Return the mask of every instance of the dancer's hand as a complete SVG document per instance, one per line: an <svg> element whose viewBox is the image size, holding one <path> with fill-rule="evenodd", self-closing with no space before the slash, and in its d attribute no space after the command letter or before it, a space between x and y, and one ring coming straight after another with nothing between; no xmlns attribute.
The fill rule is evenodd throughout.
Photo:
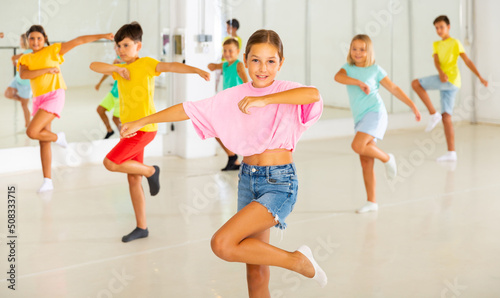
<svg viewBox="0 0 500 298"><path fill-rule="evenodd" d="M249 109L253 107L263 107L267 105L267 103L264 97L251 97L247 96L242 99L238 104L239 109L244 113L246 114L250 114Z"/></svg>
<svg viewBox="0 0 500 298"><path fill-rule="evenodd" d="M481 77L479 78L482 84L486 87L488 87L488 81L484 79Z"/></svg>
<svg viewBox="0 0 500 298"><path fill-rule="evenodd" d="M197 73L198 73L198 75L207 81L211 80L210 79L210 73L207 72L200 69Z"/></svg>
<svg viewBox="0 0 500 298"><path fill-rule="evenodd" d="M55 67L51 68L47 68L47 73L50 74L57 74L61 71L57 68Z"/></svg>
<svg viewBox="0 0 500 298"><path fill-rule="evenodd" d="M440 81L444 83L447 82L448 82L449 79L447 75L443 72L439 74L440 78Z"/></svg>
<svg viewBox="0 0 500 298"><path fill-rule="evenodd" d="M116 68L115 72L117 73L123 78L127 80L130 80L130 74L129 70L123 67L116 67Z"/></svg>
<svg viewBox="0 0 500 298"><path fill-rule="evenodd" d="M370 93L370 89L369 86L364 83L360 81L359 85L358 85L361 90L366 94L368 95Z"/></svg>
<svg viewBox="0 0 500 298"><path fill-rule="evenodd" d="M413 112L414 112L416 121L419 122L421 119L421 115L419 111L416 107L414 107Z"/></svg>
<svg viewBox="0 0 500 298"><path fill-rule="evenodd" d="M0 32L0 38L3 38L4 37L4 33L2 32Z"/></svg>
<svg viewBox="0 0 500 298"><path fill-rule="evenodd" d="M106 34L102 34L102 39L105 39L113 41L114 39L114 34L112 33L108 33Z"/></svg>
<svg viewBox="0 0 500 298"><path fill-rule="evenodd" d="M99 91L100 87L101 84L99 83L95 85L95 90L98 91Z"/></svg>
<svg viewBox="0 0 500 298"><path fill-rule="evenodd" d="M130 138L136 135L137 134L136 132L143 126L137 123L139 121L132 121L134 122L130 122L123 124L122 125L121 129L120 134L122 138Z"/></svg>
<svg viewBox="0 0 500 298"><path fill-rule="evenodd" d="M207 64L209 65L207 66L210 71L214 71L216 69L215 64L216 63L209 63L211 64Z"/></svg>

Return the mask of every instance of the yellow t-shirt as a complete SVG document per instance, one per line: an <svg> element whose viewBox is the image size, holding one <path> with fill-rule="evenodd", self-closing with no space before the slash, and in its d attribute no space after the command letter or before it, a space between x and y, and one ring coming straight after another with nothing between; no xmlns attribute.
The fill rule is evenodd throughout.
<svg viewBox="0 0 500 298"><path fill-rule="evenodd" d="M152 114L156 113L154 102L154 77L162 74L156 71L156 67L159 61L149 57L143 57L129 64L115 64L115 66L127 68L130 74L130 80L126 80L116 73L113 73L113 77L118 83L118 87L120 98L120 119L122 123L134 121ZM141 130L146 132L157 131L157 123L144 126Z"/></svg>
<svg viewBox="0 0 500 298"><path fill-rule="evenodd" d="M223 43L227 40L231 38L236 38L238 42L239 46L239 48L240 52L243 51L242 46L242 39L238 36L235 37L231 36L226 36L223 41ZM222 56L222 60L220 61L224 62L227 60Z"/></svg>
<svg viewBox="0 0 500 298"><path fill-rule="evenodd" d="M447 75L450 83L451 83L459 88L461 87L461 78L457 62L458 58L461 53L466 53L460 41L457 39L451 38L444 40L437 41L433 43L433 55L437 53L442 71Z"/></svg>
<svg viewBox="0 0 500 298"><path fill-rule="evenodd" d="M64 61L63 56L59 54L61 49L61 43L57 43L49 46L46 46L37 52L22 55L17 64L18 68L21 65L27 66L29 70L37 70L39 69L56 67L60 70L60 66ZM35 98L36 97L59 89L67 89L66 85L61 73L56 74L44 74L35 78L30 80L31 88Z"/></svg>

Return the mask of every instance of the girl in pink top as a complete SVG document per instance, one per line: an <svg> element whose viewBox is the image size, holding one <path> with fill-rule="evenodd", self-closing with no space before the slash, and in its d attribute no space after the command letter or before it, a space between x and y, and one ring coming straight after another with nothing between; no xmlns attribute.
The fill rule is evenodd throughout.
<svg viewBox="0 0 500 298"><path fill-rule="evenodd" d="M56 134L51 131L51 122L57 117L59 118L63 108L65 99L65 92L66 86L62 77L59 66L64 60L63 55L75 47L87 43L95 41L102 38L110 40L113 40L113 33L96 35L81 36L67 42L50 45L46 34L42 25L33 25L26 33L29 45L33 53L22 55L18 62L19 72L21 79L30 79L31 85L34 96L33 101L33 118L29 124L26 133L32 139L39 140L44 181L39 190L41 192L52 190L53 186L51 176L51 162L52 158L51 149L51 143L54 142L62 147L66 147L67 143L63 132Z"/></svg>
<svg viewBox="0 0 500 298"><path fill-rule="evenodd" d="M124 124L121 131L122 137L131 137L143 126L151 123L180 121L191 119L198 134L203 138L218 137L231 151L244 156L239 175L238 194L238 212L215 233L211 241L212 250L218 257L231 262L242 262L247 264L247 275L248 289L250 297L270 297L269 286L269 266L277 266L297 272L307 277L315 279L321 286L325 286L327 282L326 274L315 261L309 248L304 245L294 252L285 251L269 244L270 227L276 226L283 230L286 226L285 220L292 210L296 200L298 183L292 153L302 133L320 118L322 111L322 100L317 88L303 86L297 83L274 80L284 62L282 44L278 34L270 30L259 30L252 35L248 41L244 57L244 62L252 82L227 89L210 98L195 102L185 102L136 121Z"/></svg>

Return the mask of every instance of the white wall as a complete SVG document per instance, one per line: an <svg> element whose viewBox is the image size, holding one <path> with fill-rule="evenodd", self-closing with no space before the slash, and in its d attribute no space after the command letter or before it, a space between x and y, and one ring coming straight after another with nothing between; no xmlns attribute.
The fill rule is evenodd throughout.
<svg viewBox="0 0 500 298"><path fill-rule="evenodd" d="M475 51L473 60L482 76L489 80L490 88L484 89L475 77L473 81L476 88L475 102L477 110L477 121L500 124L500 62L500 57L497 50L500 46L500 40L498 36L498 28L500 28L500 19L497 14L500 10L500 1L494 0L483 0L479 1L475 1L475 25L474 29Z"/></svg>

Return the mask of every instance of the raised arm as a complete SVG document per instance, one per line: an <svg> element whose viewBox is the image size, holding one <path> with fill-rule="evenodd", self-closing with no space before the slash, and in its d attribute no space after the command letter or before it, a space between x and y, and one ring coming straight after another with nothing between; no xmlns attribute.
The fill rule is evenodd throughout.
<svg viewBox="0 0 500 298"><path fill-rule="evenodd" d="M112 75L114 71L115 72L117 73L124 78L124 79L129 80L130 77L128 69L127 69L123 67L119 67L114 65L101 62L94 62L90 64L90 69L96 72L107 75Z"/></svg>
<svg viewBox="0 0 500 298"><path fill-rule="evenodd" d="M434 60L434 63L437 70L439 74L441 82L443 82L443 83L448 81L448 77L443 71L440 64L438 54L434 54L433 56Z"/></svg>
<svg viewBox="0 0 500 298"><path fill-rule="evenodd" d="M395 84L390 80L388 76L387 76L381 80L380 84L396 97L411 108L415 115L416 120L420 122L421 116L421 115L415 104L411 100L401 89L400 87Z"/></svg>
<svg viewBox="0 0 500 298"><path fill-rule="evenodd" d="M222 69L223 64L221 63L211 63L209 64L208 64L207 68L211 71L217 70L218 69Z"/></svg>
<svg viewBox="0 0 500 298"><path fill-rule="evenodd" d="M208 82L210 79L210 74L198 68L187 65L182 63L174 62L161 62L157 64L156 69L157 72L163 72L184 73L190 73L197 74Z"/></svg>
<svg viewBox="0 0 500 298"><path fill-rule="evenodd" d="M256 97L246 97L241 100L238 105L241 111L246 114L250 114L249 108L254 107L263 107L270 104L282 104L305 105L320 101L320 93L316 88L312 87L300 87L294 89L267 95Z"/></svg>
<svg viewBox="0 0 500 298"><path fill-rule="evenodd" d="M482 84L486 87L488 86L488 81L483 78L482 77L479 73L473 62L471 61L465 53L461 53L460 55L464 62L471 71L478 77Z"/></svg>
<svg viewBox="0 0 500 298"><path fill-rule="evenodd" d="M182 121L190 119L189 118L184 109L182 103L168 108L156 113L132 122L122 124L121 132L121 136L126 138L133 137L137 131L146 125L154 123L169 122L175 122Z"/></svg>
<svg viewBox="0 0 500 298"><path fill-rule="evenodd" d="M237 73L239 77L240 77L244 84L248 82L248 78L245 69L244 64L243 62L239 62L237 65Z"/></svg>
<svg viewBox="0 0 500 298"><path fill-rule="evenodd" d="M33 79L39 76L46 74L56 74L60 72L58 68L54 67L50 68L46 68L35 70L29 70L27 66L21 64L19 68L19 74L21 79Z"/></svg>
<svg viewBox="0 0 500 298"><path fill-rule="evenodd" d="M103 34L91 35L81 36L67 42L62 43L61 46L60 55L63 55L68 52L75 47L81 45L95 41L101 39L113 40L113 36L112 32L107 34Z"/></svg>
<svg viewBox="0 0 500 298"><path fill-rule="evenodd" d="M346 70L342 68L337 73L334 78L335 80L336 81L342 84L358 86L361 90L367 94L371 93L370 92L370 89L368 85L367 85L363 82L357 79L348 76Z"/></svg>

